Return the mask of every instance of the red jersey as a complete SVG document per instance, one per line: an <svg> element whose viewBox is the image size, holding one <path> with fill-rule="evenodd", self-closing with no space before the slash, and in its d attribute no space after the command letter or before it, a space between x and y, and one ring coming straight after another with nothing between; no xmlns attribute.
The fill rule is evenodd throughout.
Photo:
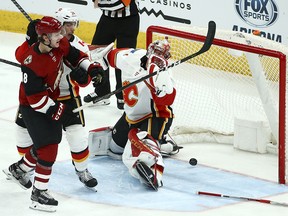
<svg viewBox="0 0 288 216"><path fill-rule="evenodd" d="M69 41L64 36L61 40L58 48L53 48L49 53L41 53L39 50L39 43L35 43L30 48L27 42L25 42L19 47L17 49L15 53L16 59L21 63L22 77L22 81L20 85L19 98L20 105L31 106L36 111L45 113L50 106L54 104L53 100L57 99L59 95L59 84L63 71L63 58L66 58L73 66L77 66L81 61L88 58L88 56L74 47L70 45Z"/></svg>

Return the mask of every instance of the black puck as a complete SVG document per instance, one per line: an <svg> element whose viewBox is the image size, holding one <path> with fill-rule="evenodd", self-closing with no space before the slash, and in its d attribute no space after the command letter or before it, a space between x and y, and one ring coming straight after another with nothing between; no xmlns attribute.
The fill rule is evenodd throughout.
<svg viewBox="0 0 288 216"><path fill-rule="evenodd" d="M189 164L193 166L197 165L197 159L193 158L192 157L189 161Z"/></svg>

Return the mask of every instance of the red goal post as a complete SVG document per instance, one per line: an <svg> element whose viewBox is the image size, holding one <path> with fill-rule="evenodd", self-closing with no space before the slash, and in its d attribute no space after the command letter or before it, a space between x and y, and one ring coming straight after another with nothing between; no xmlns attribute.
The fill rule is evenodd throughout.
<svg viewBox="0 0 288 216"><path fill-rule="evenodd" d="M172 126L172 134L179 138L180 142L202 142L197 138L195 139L195 133L211 132L218 138L219 133L225 137L233 137L234 133L233 127L235 117L255 117L268 122L271 134L272 144L275 148L278 155L278 182L285 185L287 178L287 163L286 143L288 143L286 136L287 129L286 126L287 118L286 111L287 95L286 86L286 75L288 47L261 37L249 34L235 32L217 29L215 38L211 47L207 52L182 65L173 68L173 74L175 78L177 87L177 96L174 109L176 117ZM207 28L190 27L169 27L151 26L147 29L146 36L146 45L157 39L162 39L167 36L171 46L172 62L180 59L198 50L202 45L205 40ZM218 104L221 108L217 109ZM220 142L224 140L221 137ZM199 85L203 82L203 86ZM209 82L208 86L205 82Z"/></svg>

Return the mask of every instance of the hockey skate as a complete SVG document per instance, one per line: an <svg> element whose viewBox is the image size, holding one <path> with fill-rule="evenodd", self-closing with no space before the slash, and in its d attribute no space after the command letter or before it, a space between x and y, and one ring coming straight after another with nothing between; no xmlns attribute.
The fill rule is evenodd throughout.
<svg viewBox="0 0 288 216"><path fill-rule="evenodd" d="M160 143L160 152L163 157L169 157L174 155L178 153L179 153L180 149L184 148L181 146L179 146L171 140L161 140Z"/></svg>
<svg viewBox="0 0 288 216"><path fill-rule="evenodd" d="M140 177L140 182L144 184L150 188L155 189L153 190L158 191L158 187L163 185L159 185L152 170L148 167L145 163L138 160L135 164L136 171L137 171Z"/></svg>
<svg viewBox="0 0 288 216"><path fill-rule="evenodd" d="M6 180L12 180L12 175L9 171L9 169L4 169L2 170L3 172L6 176ZM31 180L32 177L33 178L34 173L34 169L30 170L32 171L27 172L29 175Z"/></svg>
<svg viewBox="0 0 288 216"><path fill-rule="evenodd" d="M96 93L95 92L91 92L93 93L90 93L84 97L84 102L88 103L92 101L94 103L90 105L93 106L100 106L109 105L110 103L110 99L108 98L101 100L97 102L96 101L96 100L98 97Z"/></svg>
<svg viewBox="0 0 288 216"><path fill-rule="evenodd" d="M20 162L18 162L11 165L10 165L8 169L2 171L6 174L7 181L8 180L12 180L22 187L22 188L26 190L32 187L32 183L30 179L30 175L29 172L26 172L20 168L19 163Z"/></svg>
<svg viewBox="0 0 288 216"><path fill-rule="evenodd" d="M85 185L85 187L93 191L97 192L98 191L94 188L96 187L98 183L97 181L87 169L86 169L83 171L77 171L75 168L76 172L77 176L78 176L80 181Z"/></svg>
<svg viewBox="0 0 288 216"><path fill-rule="evenodd" d="M30 206L31 209L43 211L50 212L55 212L58 205L58 201L53 198L48 192L47 190L40 190L34 187L33 188L31 196L32 203Z"/></svg>

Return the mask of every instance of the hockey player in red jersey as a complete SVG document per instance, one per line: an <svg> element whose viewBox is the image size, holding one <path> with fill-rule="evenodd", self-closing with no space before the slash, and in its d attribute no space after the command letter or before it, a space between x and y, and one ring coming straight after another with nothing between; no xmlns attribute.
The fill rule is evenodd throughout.
<svg viewBox="0 0 288 216"><path fill-rule="evenodd" d="M76 174L78 175L80 181L88 188L92 189L97 185L97 181L88 170L87 166L88 164L88 160L89 150L84 128L85 123L84 114L81 110L75 117L71 117L72 121L63 122L63 128L66 132L66 137L69 145L72 158L72 162L75 167ZM77 68L78 72L74 71L71 77L71 69L64 62L63 69L63 74L59 83L60 94L57 100L74 108L81 106L81 99L79 93L79 87L86 86L90 80L87 73L81 69ZM55 17L61 22L62 28L65 32L65 37L69 40L70 44L90 56L89 48L87 44L74 34L75 28L77 28L79 24L79 19L76 13L70 8L59 8L55 13ZM17 138L17 150L22 157L31 147L33 143L21 116L20 110L18 109L16 120L17 128L16 126ZM35 29L35 25L40 20L35 20L30 22L27 29L27 35L29 46L37 42L37 34ZM22 53L17 49L16 56L17 58L21 58Z"/></svg>
<svg viewBox="0 0 288 216"><path fill-rule="evenodd" d="M31 198L32 202L30 208L48 211L55 211L58 203L48 192L48 183L57 154L58 146L62 138L62 124L75 121L78 121L77 114L74 114L70 104L65 104L58 100L60 92L59 85L63 71L63 61L67 61L74 67L80 68L81 70L75 69L70 73L71 77L87 77L97 82L102 82L103 71L102 67L97 63L91 63L87 55L81 51L70 45L69 41L61 35L62 25L57 19L46 16L36 23L36 29L38 42L29 47L27 40L16 50L16 58L21 63L22 79L20 86L19 95L20 109L23 120L32 139L33 145L26 153L21 160L9 166L9 171L12 178L24 188L27 189L33 186ZM35 175L33 185L28 172L35 168Z"/></svg>
<svg viewBox="0 0 288 216"><path fill-rule="evenodd" d="M122 154L122 160L129 170L132 176L136 177L143 183L156 190L162 186L162 176L164 169L162 154L169 155L179 152L179 147L171 141L167 141L167 134L172 122L174 116L172 106L177 92L169 69L144 81L123 90L124 102L124 113L112 129L108 128L97 129L89 133L89 147L92 155L109 155ZM170 45L166 39L149 44L148 51L141 49L115 49L110 51L106 58L111 66L122 70L122 76L123 86L155 71L168 66L168 60L170 57Z"/></svg>

